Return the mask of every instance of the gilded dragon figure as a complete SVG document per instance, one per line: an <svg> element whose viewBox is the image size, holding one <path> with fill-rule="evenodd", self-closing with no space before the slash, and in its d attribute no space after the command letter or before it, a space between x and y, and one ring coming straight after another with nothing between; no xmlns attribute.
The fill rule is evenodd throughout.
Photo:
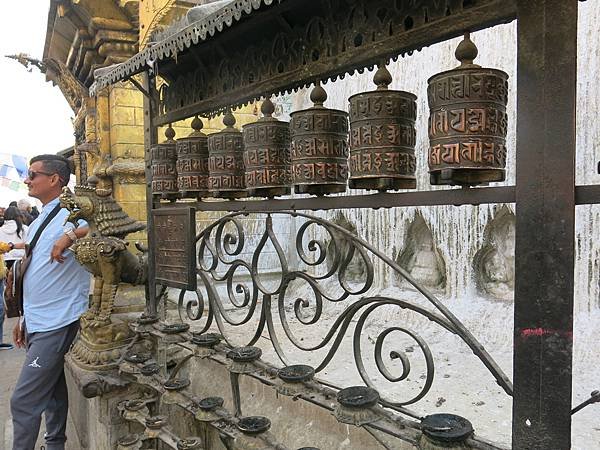
<svg viewBox="0 0 600 450"><path fill-rule="evenodd" d="M79 219L86 220L90 228L88 235L74 243L71 248L78 262L94 275L94 287L90 309L82 318L82 327L102 327L110 324L117 289L120 282L138 285L146 283L147 274L146 258L143 253L134 255L126 249L128 244L124 239L126 235L145 229L145 225L129 217L112 197L109 190L99 189L92 184L88 186L76 186L74 195L68 188L64 188L60 198L61 205L70 211L67 221L73 223L77 228ZM136 247L143 252L142 246L136 242Z"/></svg>

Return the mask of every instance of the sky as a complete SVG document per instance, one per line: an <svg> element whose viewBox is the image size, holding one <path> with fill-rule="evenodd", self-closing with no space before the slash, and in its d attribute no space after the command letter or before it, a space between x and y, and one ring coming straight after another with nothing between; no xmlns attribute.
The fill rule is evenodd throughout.
<svg viewBox="0 0 600 450"><path fill-rule="evenodd" d="M42 59L47 23L47 17L50 0L20 0L13 2L3 2L0 17L0 86L1 90L0 125L2 138L0 140L0 153L16 153L29 157L44 153L55 153L73 145L74 139L71 121L74 114L58 88L45 80L45 76L35 69L30 73L19 63L3 56L19 53L26 53L38 59ZM22 193L1 189L0 194L0 206L9 201L23 197Z"/></svg>

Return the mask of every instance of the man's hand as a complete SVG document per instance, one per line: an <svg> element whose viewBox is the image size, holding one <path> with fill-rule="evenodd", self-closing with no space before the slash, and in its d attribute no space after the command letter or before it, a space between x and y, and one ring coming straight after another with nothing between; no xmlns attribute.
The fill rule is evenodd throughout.
<svg viewBox="0 0 600 450"><path fill-rule="evenodd" d="M61 264L65 261L65 257L63 254L66 249L72 245L72 241L68 236L63 234L54 244L53 249L52 247L50 258L50 262L56 261Z"/></svg>
<svg viewBox="0 0 600 450"><path fill-rule="evenodd" d="M25 334L24 330L21 325L21 320L19 319L16 324L13 330L13 341L17 348L24 348L26 344Z"/></svg>

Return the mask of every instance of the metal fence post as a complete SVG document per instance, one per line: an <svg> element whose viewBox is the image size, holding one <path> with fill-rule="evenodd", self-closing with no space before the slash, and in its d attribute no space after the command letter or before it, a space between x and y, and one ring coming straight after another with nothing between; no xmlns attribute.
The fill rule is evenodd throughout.
<svg viewBox="0 0 600 450"><path fill-rule="evenodd" d="M515 293L514 358L513 449L569 449L571 441L571 416L574 259L575 151L577 20L577 0L517 0L518 32L517 100L516 201L516 268Z"/></svg>
<svg viewBox="0 0 600 450"><path fill-rule="evenodd" d="M152 210L154 207L154 203L151 186L152 173L150 148L157 143L158 139L157 134L157 129L154 124L153 120L156 103L151 100L156 98L156 91L155 78L150 76L149 72L146 71L141 74L142 80L142 85L151 98L145 95L143 100L144 114L144 136L145 158L146 196L147 220L148 254L148 295L146 309L146 314L153 316L157 315L155 270L154 265L155 239L153 225Z"/></svg>

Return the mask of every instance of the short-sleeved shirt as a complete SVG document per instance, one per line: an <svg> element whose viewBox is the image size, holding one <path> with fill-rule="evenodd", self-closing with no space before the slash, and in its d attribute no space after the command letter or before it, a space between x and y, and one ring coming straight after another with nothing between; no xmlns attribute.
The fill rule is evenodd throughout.
<svg viewBox="0 0 600 450"><path fill-rule="evenodd" d="M50 222L43 231L32 253L32 258L24 277L24 315L28 333L50 331L63 327L77 320L87 310L90 281L90 274L75 259L73 254L69 249L64 252L65 260L62 264L55 261L50 262L50 255L54 244L64 233L65 229L74 228L71 223L64 224L69 213L64 207ZM28 243L32 240L37 230L44 220L60 201L56 198L44 206L42 212L30 225L28 235Z"/></svg>

